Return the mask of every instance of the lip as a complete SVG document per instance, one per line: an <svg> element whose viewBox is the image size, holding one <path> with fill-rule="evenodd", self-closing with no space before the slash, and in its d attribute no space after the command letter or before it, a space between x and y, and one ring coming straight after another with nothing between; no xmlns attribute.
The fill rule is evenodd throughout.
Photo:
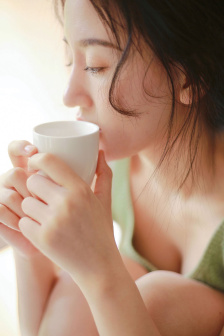
<svg viewBox="0 0 224 336"><path fill-rule="evenodd" d="M88 121L83 118L79 117L77 117L76 120L78 121L82 121L86 122L84 121L88 122L92 122L93 121ZM99 132L102 133L102 129L100 128L99 127ZM98 125L95 123L94 123L94 124Z"/></svg>

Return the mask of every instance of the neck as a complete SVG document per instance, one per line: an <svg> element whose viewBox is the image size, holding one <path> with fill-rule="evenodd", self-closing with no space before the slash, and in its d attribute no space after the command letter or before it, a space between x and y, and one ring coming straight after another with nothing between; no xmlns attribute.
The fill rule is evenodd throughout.
<svg viewBox="0 0 224 336"><path fill-rule="evenodd" d="M219 192L219 189L224 187L220 181L224 181L224 135L219 135L212 137L207 134L209 133L202 130L198 144L192 144L192 151L189 147L190 140L183 142L177 141L171 150L160 165L161 156L163 155L164 144L153 150L143 150L138 156L139 164L147 169L151 172L157 172L152 175L152 180L156 182L164 191L172 194L176 191L183 199L187 199L193 196L207 195ZM191 168L191 162L195 152L195 146L197 146L197 151Z"/></svg>

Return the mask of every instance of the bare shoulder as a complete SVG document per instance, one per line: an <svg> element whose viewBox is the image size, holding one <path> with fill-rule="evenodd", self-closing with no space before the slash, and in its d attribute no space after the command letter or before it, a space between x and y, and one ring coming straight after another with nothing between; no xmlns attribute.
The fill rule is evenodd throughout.
<svg viewBox="0 0 224 336"><path fill-rule="evenodd" d="M178 336L212 336L219 335L224 325L224 293L215 290L197 281L186 278L177 273L166 271L155 271L140 278L136 282L150 315L156 324L162 336L169 336L173 335Z"/></svg>

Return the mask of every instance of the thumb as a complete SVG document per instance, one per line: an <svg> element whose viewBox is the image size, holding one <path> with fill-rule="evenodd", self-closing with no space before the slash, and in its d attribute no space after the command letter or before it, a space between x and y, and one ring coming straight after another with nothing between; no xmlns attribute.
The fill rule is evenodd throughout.
<svg viewBox="0 0 224 336"><path fill-rule="evenodd" d="M106 209L111 210L111 198L112 178L112 172L105 159L104 152L100 149L99 154L98 163L96 171L96 175L97 175L95 186L94 193L98 198Z"/></svg>
<svg viewBox="0 0 224 336"><path fill-rule="evenodd" d="M14 167L28 168L27 167L27 158L38 152L37 148L30 143L30 142L24 140L20 140L18 141L14 141L9 144L8 151L9 156L12 163Z"/></svg>

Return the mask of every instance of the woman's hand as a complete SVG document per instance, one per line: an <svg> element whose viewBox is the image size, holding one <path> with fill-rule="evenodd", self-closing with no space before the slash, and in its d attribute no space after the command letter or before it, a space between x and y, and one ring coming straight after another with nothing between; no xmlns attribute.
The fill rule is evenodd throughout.
<svg viewBox="0 0 224 336"><path fill-rule="evenodd" d="M27 162L29 157L35 153L37 153L37 149L28 142L26 141L13 141L8 148L8 152L13 165L15 168L0 176L0 236L15 250L24 256L29 256L35 254L40 253L23 235L20 231L18 224L20 219L25 215L22 210L21 205L24 198L31 196L26 186L27 179L30 175L27 170Z"/></svg>
<svg viewBox="0 0 224 336"><path fill-rule="evenodd" d="M29 161L29 168L36 171L40 170L50 178L47 178L39 174L32 175L27 181L27 185L29 192L35 197L26 197L22 203L22 209L27 216L20 219L19 226L23 234L39 249L49 258L60 267L69 273L78 284L82 285L86 282L93 281L94 277L99 278L106 270L109 265L113 263L113 257L118 254L113 232L113 225L111 213L111 188L112 174L110 169L106 163L102 150L99 154L98 164L96 173L97 177L94 191L62 161L53 155L40 153L31 157Z"/></svg>

